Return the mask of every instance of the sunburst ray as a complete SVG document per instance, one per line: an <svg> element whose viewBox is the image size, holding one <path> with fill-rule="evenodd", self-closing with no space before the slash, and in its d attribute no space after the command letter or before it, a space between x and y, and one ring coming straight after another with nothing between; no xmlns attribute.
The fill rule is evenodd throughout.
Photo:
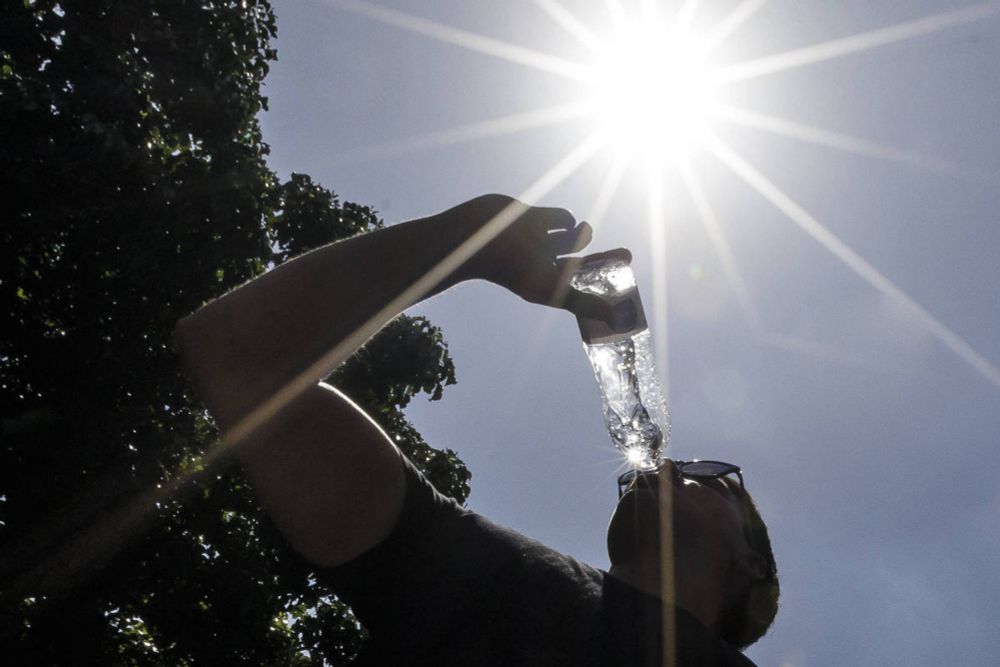
<svg viewBox="0 0 1000 667"><path fill-rule="evenodd" d="M852 357L832 346L814 341L807 341L774 332L767 327L750 295L749 289L739 270L738 264L711 205L700 178L688 161L680 161L677 166L683 182L694 204L699 218L706 230L722 265L726 278L755 337L763 344L789 351L859 365L864 363L861 359Z"/></svg>
<svg viewBox="0 0 1000 667"><path fill-rule="evenodd" d="M1000 12L1000 1L993 0L957 10L944 12L892 26L801 48L722 68L717 73L719 82L726 83L740 81L775 73L907 40L990 17Z"/></svg>
<svg viewBox="0 0 1000 667"><path fill-rule="evenodd" d="M860 277L907 311L913 313L932 335L991 383L1000 389L1000 370L976 351L964 340L892 282L870 263L849 247L754 167L718 138L711 137L706 140L706 146L725 164L796 224Z"/></svg>
<svg viewBox="0 0 1000 667"><path fill-rule="evenodd" d="M600 227L613 199L619 188L624 172L628 165L628 161L622 152L618 151L614 156L603 179L596 196L587 213L586 220L596 229Z"/></svg>
<svg viewBox="0 0 1000 667"><path fill-rule="evenodd" d="M618 0L605 0L605 6L611 18L613 24L616 28L620 28L627 23L627 17L625 12Z"/></svg>
<svg viewBox="0 0 1000 667"><path fill-rule="evenodd" d="M654 355L663 383L663 395L669 405L671 394L669 354L669 291L667 250L668 246L666 237L667 227L667 218L664 208L664 181L662 163L655 159L649 170L648 198L649 232L651 251L652 291L652 311L653 315L652 330L656 332L654 338Z"/></svg>
<svg viewBox="0 0 1000 667"><path fill-rule="evenodd" d="M423 134L402 140L340 152L332 156L332 162L339 163L390 157L415 151L443 147L466 142L481 140L543 127L580 117L587 113L586 107L581 104L573 103L504 116L457 127Z"/></svg>
<svg viewBox="0 0 1000 667"><path fill-rule="evenodd" d="M396 10L383 7L361 0L325 0L330 4L338 8L379 22L444 42L496 57L511 62L576 80L585 80L588 76L588 68L571 61L451 26Z"/></svg>
<svg viewBox="0 0 1000 667"><path fill-rule="evenodd" d="M580 19L557 0L534 0L535 4L569 34L584 45L595 50L601 46L601 40Z"/></svg>
<svg viewBox="0 0 1000 667"><path fill-rule="evenodd" d="M767 2L767 0L744 0L712 29L703 41L703 46L706 52L713 51L727 40Z"/></svg>
<svg viewBox="0 0 1000 667"><path fill-rule="evenodd" d="M682 157L677 164L678 172L694 206L699 219L705 229L719 259L728 283L751 327L756 332L764 332L764 327L758 311L750 295L729 244L719 224L714 210L705 192L700 179L688 160Z"/></svg>
<svg viewBox="0 0 1000 667"><path fill-rule="evenodd" d="M906 151L856 137L740 108L718 104L713 111L713 116L720 120L745 127L761 130L782 136L867 157L896 162L934 172L955 176L975 176L970 171L955 163L910 151Z"/></svg>
<svg viewBox="0 0 1000 667"><path fill-rule="evenodd" d="M678 29L684 29L690 26L694 19L700 4L700 0L684 0L681 6L678 10L674 18L674 26Z"/></svg>

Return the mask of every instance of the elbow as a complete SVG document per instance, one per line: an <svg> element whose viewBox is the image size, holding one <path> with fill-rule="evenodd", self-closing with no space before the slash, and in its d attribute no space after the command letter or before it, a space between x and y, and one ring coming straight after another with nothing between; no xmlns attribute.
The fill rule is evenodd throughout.
<svg viewBox="0 0 1000 667"><path fill-rule="evenodd" d="M226 431L267 395L266 375L255 358L245 353L240 339L233 335L232 323L216 313L200 310L177 321L173 333L174 347L179 357L181 370L194 389L196 394L222 430Z"/></svg>
<svg viewBox="0 0 1000 667"><path fill-rule="evenodd" d="M232 394L232 387L239 382L224 370L228 367L225 351L220 347L218 333L206 326L199 313L186 316L177 322L173 331L173 344L179 358L181 371L191 384L199 398L217 420L226 412L224 402L220 398Z"/></svg>
<svg viewBox="0 0 1000 667"><path fill-rule="evenodd" d="M174 348L180 360L182 371L189 380L194 381L198 379L197 375L199 351L202 347L199 343L199 335L194 321L195 315L187 315L179 320L174 326L172 338Z"/></svg>

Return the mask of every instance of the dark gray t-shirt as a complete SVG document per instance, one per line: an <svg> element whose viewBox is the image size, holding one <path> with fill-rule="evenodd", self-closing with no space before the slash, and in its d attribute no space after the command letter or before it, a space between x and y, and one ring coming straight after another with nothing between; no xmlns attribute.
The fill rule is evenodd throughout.
<svg viewBox="0 0 1000 667"><path fill-rule="evenodd" d="M370 643L358 664L366 665L503 666L660 665L660 599L646 595L602 572L475 514L439 493L408 460L406 464L407 491L401 518L389 537L354 561L319 573L319 577L351 605L370 633ZM676 612L677 665L753 665L742 654L709 633L697 620L679 608Z"/></svg>

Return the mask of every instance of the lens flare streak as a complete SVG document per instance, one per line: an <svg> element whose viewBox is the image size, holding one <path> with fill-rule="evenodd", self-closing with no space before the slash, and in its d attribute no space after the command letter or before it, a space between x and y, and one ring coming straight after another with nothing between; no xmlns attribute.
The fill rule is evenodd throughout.
<svg viewBox="0 0 1000 667"><path fill-rule="evenodd" d="M605 6L611 19L613 25L619 29L627 22L626 14L618 0L605 0Z"/></svg>
<svg viewBox="0 0 1000 667"><path fill-rule="evenodd" d="M719 223L699 176L687 160L679 160L677 168L698 215L719 258L728 282L746 318L755 337L763 344L789 351L825 359L831 359L861 367L867 365L864 360L846 354L835 347L814 341L807 341L775 332L767 328L752 299L748 288L741 274L733 253Z"/></svg>
<svg viewBox="0 0 1000 667"><path fill-rule="evenodd" d="M601 41L593 32L570 11L556 0L534 0L535 4L569 34L586 46L592 49L600 48Z"/></svg>
<svg viewBox="0 0 1000 667"><path fill-rule="evenodd" d="M588 212L587 219L596 231L601 225L613 199L619 187L625 170L628 165L628 161L621 152L617 152L612 160L595 198Z"/></svg>
<svg viewBox="0 0 1000 667"><path fill-rule="evenodd" d="M723 105L716 105L713 111L715 118L740 126L764 131L786 137L867 157L900 163L930 171L955 176L970 175L968 171L955 163L899 149L843 134L740 108Z"/></svg>
<svg viewBox="0 0 1000 667"><path fill-rule="evenodd" d="M700 0L686 0L679 9L674 20L674 25L677 29L682 30L690 26L692 22L700 4Z"/></svg>
<svg viewBox="0 0 1000 667"><path fill-rule="evenodd" d="M730 286L751 326L757 332L762 332L764 328L756 307L751 298L745 282L740 274L735 258L702 185L700 179L688 160L683 159L678 161L678 171L703 226L718 256Z"/></svg>
<svg viewBox="0 0 1000 667"><path fill-rule="evenodd" d="M1000 389L1000 370L977 352L965 341L893 283L872 265L844 243L761 173L720 140L713 138L705 144L718 158L790 219L859 276L879 291L915 315L931 334L991 383Z"/></svg>
<svg viewBox="0 0 1000 667"><path fill-rule="evenodd" d="M717 48L730 38L737 30L766 4L767 0L744 0L713 28L704 41L704 47L707 53Z"/></svg>
<svg viewBox="0 0 1000 667"><path fill-rule="evenodd" d="M954 11L941 13L889 27L800 48L728 67L719 71L720 82L741 81L824 61L926 35L993 16L1000 11L1000 1L993 0Z"/></svg>
<svg viewBox="0 0 1000 667"><path fill-rule="evenodd" d="M347 11L405 30L521 65L573 79L585 79L589 69L574 62L471 32L395 10L359 0L325 0L330 4Z"/></svg>
<svg viewBox="0 0 1000 667"><path fill-rule="evenodd" d="M653 279L652 283L653 291L653 326L651 330L656 332L654 339L654 352L660 371L664 399L669 406L671 400L671 391L669 357L669 297L667 268L669 264L667 257L668 244L666 237L667 226L663 200L663 179L660 165L656 164L650 170L650 181L648 189L649 229Z"/></svg>
<svg viewBox="0 0 1000 667"><path fill-rule="evenodd" d="M586 107L581 104L573 103L504 116L449 129L424 134L403 140L341 152L331 157L332 163L340 163L389 157L416 151L449 146L461 143L471 142L548 126L581 117L586 114Z"/></svg>

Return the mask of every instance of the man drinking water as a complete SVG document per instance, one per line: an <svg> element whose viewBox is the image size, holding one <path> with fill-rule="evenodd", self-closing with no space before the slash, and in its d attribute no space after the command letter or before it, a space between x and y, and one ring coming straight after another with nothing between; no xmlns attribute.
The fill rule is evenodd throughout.
<svg viewBox="0 0 1000 667"><path fill-rule="evenodd" d="M627 474L620 479L620 499L607 533L611 570L604 573L481 517L438 493L374 422L344 394L320 381L403 309L469 279L487 280L533 303L562 308L586 317L609 318L608 308L601 298L568 289L568 280L582 260L568 256L589 244L592 230L563 209L531 207L501 195L487 195L435 215L330 244L288 262L207 305L178 323L177 338L185 369L243 467L265 509L295 549L356 612L369 631L371 640L361 665L751 665L739 651L765 633L777 609L778 583L766 529L744 487L742 471L735 465L718 462L665 462L658 469ZM629 261L627 250L603 254Z"/></svg>

